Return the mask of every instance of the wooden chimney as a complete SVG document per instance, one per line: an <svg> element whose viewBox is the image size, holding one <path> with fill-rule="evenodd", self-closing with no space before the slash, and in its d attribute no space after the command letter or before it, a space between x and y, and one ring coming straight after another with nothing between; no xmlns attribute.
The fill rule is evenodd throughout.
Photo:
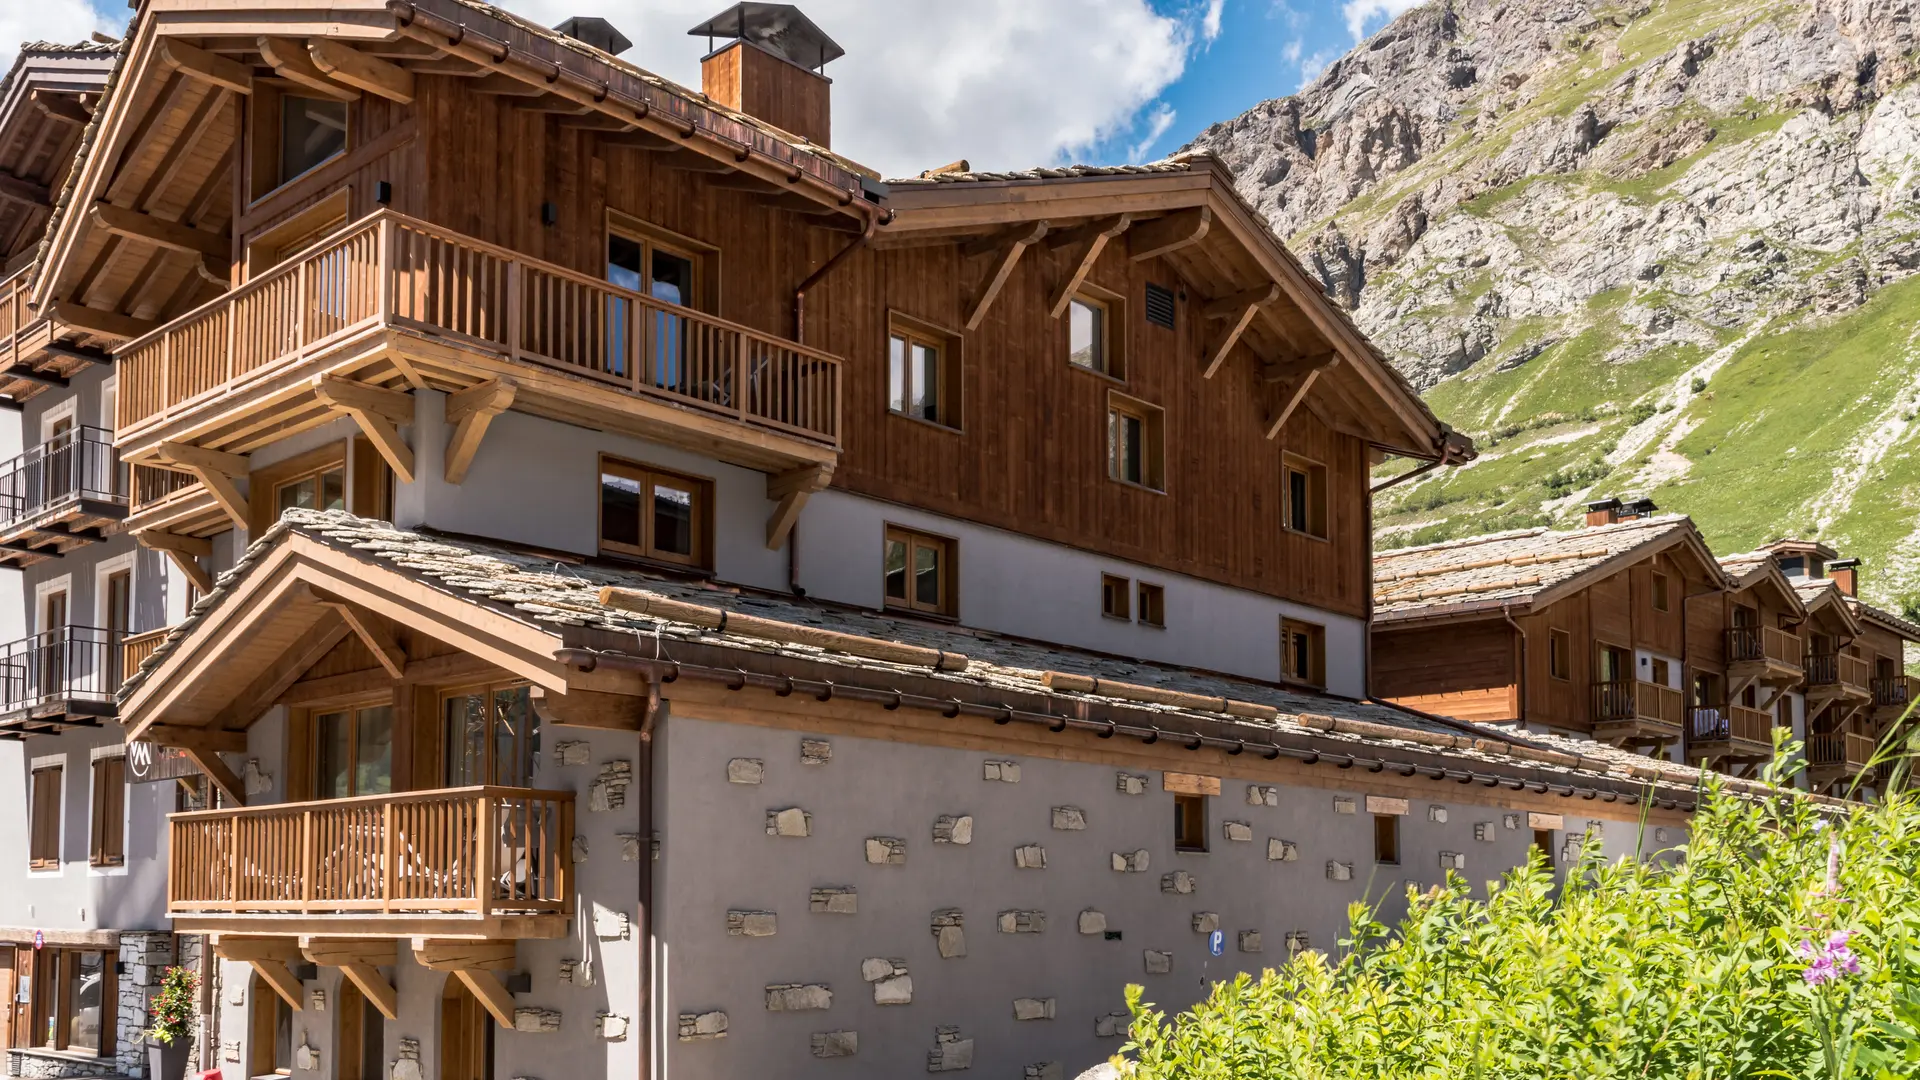
<svg viewBox="0 0 1920 1080"><path fill-rule="evenodd" d="M689 31L690 35L708 37L711 43L732 39L710 51L702 60L702 89L708 98L821 147L830 146L830 80L822 72L825 65L845 52L792 4L740 2Z"/></svg>

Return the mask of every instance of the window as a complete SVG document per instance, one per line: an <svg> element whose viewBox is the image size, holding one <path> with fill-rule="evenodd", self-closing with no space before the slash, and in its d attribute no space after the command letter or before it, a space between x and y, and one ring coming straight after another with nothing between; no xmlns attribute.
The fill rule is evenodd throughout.
<svg viewBox="0 0 1920 1080"><path fill-rule="evenodd" d="M1116 393L1109 395L1108 438L1109 478L1115 480L1159 491L1164 490L1163 453L1163 411L1155 406Z"/></svg>
<svg viewBox="0 0 1920 1080"><path fill-rule="evenodd" d="M1327 487L1327 471L1325 465L1289 454L1284 460L1284 521L1289 530L1323 539L1328 538Z"/></svg>
<svg viewBox="0 0 1920 1080"><path fill-rule="evenodd" d="M627 358L635 351L628 320L639 330L644 383L722 405L731 404L730 376L707 362L704 340L685 317L671 310L675 307L717 313L719 250L636 219L610 213L607 247L607 280L615 286L648 298L658 306L630 315L631 302L617 297L608 299L606 341L581 338L576 344L583 358L591 353L604 357L604 373L627 378ZM583 318L597 322L598 310L581 314Z"/></svg>
<svg viewBox="0 0 1920 1080"><path fill-rule="evenodd" d="M1651 677L1649 681L1658 686L1671 686L1671 665L1669 661L1659 658L1652 658L1650 663L1651 671Z"/></svg>
<svg viewBox="0 0 1920 1080"><path fill-rule="evenodd" d="M103 1007L108 972L103 951L70 951L62 954L69 970L63 973L64 990L62 1012L65 1023L65 1049L92 1051L97 1054L106 1046L111 1046L111 1037L102 1029Z"/></svg>
<svg viewBox="0 0 1920 1080"><path fill-rule="evenodd" d="M890 317L889 348L889 410L893 413L957 429L961 426L960 346L959 337L896 314Z"/></svg>
<svg viewBox="0 0 1920 1080"><path fill-rule="evenodd" d="M1283 619L1281 624L1282 642L1282 679L1323 687L1325 683L1324 652L1324 627L1291 619Z"/></svg>
<svg viewBox="0 0 1920 1080"><path fill-rule="evenodd" d="M1651 577L1651 597L1654 610L1661 612L1669 612L1669 579L1666 574L1659 572L1654 572Z"/></svg>
<svg viewBox="0 0 1920 1080"><path fill-rule="evenodd" d="M889 527L885 535L884 576L885 584L884 594L887 606L949 616L957 615L956 590L954 586L954 541Z"/></svg>
<svg viewBox="0 0 1920 1080"><path fill-rule="evenodd" d="M600 544L602 551L703 568L710 566L708 537L710 532L711 482L603 457L600 469Z"/></svg>
<svg viewBox="0 0 1920 1080"><path fill-rule="evenodd" d="M250 1021L249 1075L254 1077L288 1075L292 1072L294 1052L292 1010L288 1003L256 973L251 979L248 994Z"/></svg>
<svg viewBox="0 0 1920 1080"><path fill-rule="evenodd" d="M1555 679L1564 680L1571 680L1571 639L1568 631L1550 628L1548 638L1548 663L1550 676Z"/></svg>
<svg viewBox="0 0 1920 1080"><path fill-rule="evenodd" d="M1161 585L1142 582L1138 587L1138 621L1143 625L1161 628L1165 627L1164 589Z"/></svg>
<svg viewBox="0 0 1920 1080"><path fill-rule="evenodd" d="M1788 577L1803 576L1807 571L1807 561L1804 556L1795 555L1778 557L1778 564L1783 574Z"/></svg>
<svg viewBox="0 0 1920 1080"><path fill-rule="evenodd" d="M117 687L123 679L121 643L130 630L131 580L131 569L115 569L107 572L98 582L103 627L107 631L106 642L108 649L105 660L108 667L109 685Z"/></svg>
<svg viewBox="0 0 1920 1080"><path fill-rule="evenodd" d="M1126 578L1103 574L1101 581L1101 598L1103 615L1110 618L1130 621L1130 581Z"/></svg>
<svg viewBox="0 0 1920 1080"><path fill-rule="evenodd" d="M92 788L89 857L89 864L96 867L124 866L124 835L126 786L124 757L115 756L95 760L92 764Z"/></svg>
<svg viewBox="0 0 1920 1080"><path fill-rule="evenodd" d="M443 700L445 763L445 782L448 787L491 785L514 787L530 787L538 767L541 734L538 717L532 708L529 687L482 686L448 694Z"/></svg>
<svg viewBox="0 0 1920 1080"><path fill-rule="evenodd" d="M273 502L276 517L290 509L345 510L345 470L343 464L336 464L300 477L279 483L274 487Z"/></svg>
<svg viewBox="0 0 1920 1080"><path fill-rule="evenodd" d="M1556 863L1555 859L1553 830L1548 829L1534 829L1533 834L1533 847L1540 853L1544 866L1549 869L1555 868Z"/></svg>
<svg viewBox="0 0 1920 1080"><path fill-rule="evenodd" d="M1720 681L1718 675L1702 672L1695 674L1692 690L1693 696L1692 705L1697 708L1719 708L1723 700L1720 688Z"/></svg>
<svg viewBox="0 0 1920 1080"><path fill-rule="evenodd" d="M50 697L63 695L66 691L69 653L69 626L68 579L61 578L62 587L51 589L41 594L41 636L35 645L40 659L33 674L39 678L39 686L28 690L29 696Z"/></svg>
<svg viewBox="0 0 1920 1080"><path fill-rule="evenodd" d="M1400 862L1398 841L1399 817L1394 815L1373 814L1374 833L1375 863L1383 865L1396 865Z"/></svg>
<svg viewBox="0 0 1920 1080"><path fill-rule="evenodd" d="M1148 324L1172 330L1176 325L1176 297L1173 291L1165 287L1152 283L1147 283L1145 287L1145 317Z"/></svg>
<svg viewBox="0 0 1920 1080"><path fill-rule="evenodd" d="M283 92L280 101L280 166L278 180L283 184L302 175L347 149L347 106L345 102L305 97Z"/></svg>
<svg viewBox="0 0 1920 1080"><path fill-rule="evenodd" d="M13 985L13 1002L8 1003L18 1012L12 1023L13 1045L43 1047L58 1051L86 1053L98 1058L111 1058L116 1050L115 1016L118 993L114 965L104 951L93 949L49 947L17 950L18 982Z"/></svg>
<svg viewBox="0 0 1920 1080"><path fill-rule="evenodd" d="M343 186L307 208L272 227L254 234L246 243L246 267L249 275L259 275L344 227L349 219L351 186ZM336 293L315 298L322 302L309 310L338 319L344 314L344 294Z"/></svg>
<svg viewBox="0 0 1920 1080"><path fill-rule="evenodd" d="M35 869L58 869L60 862L61 807L63 771L60 765L34 767L31 774L30 868Z"/></svg>
<svg viewBox="0 0 1920 1080"><path fill-rule="evenodd" d="M1083 369L1105 374L1118 374L1111 370L1108 341L1109 321L1109 305L1104 301L1084 295L1077 295L1069 303L1069 362Z"/></svg>
<svg viewBox="0 0 1920 1080"><path fill-rule="evenodd" d="M313 798L328 799L387 793L393 791L393 711L390 705L381 705L316 713L312 718L314 772Z"/></svg>
<svg viewBox="0 0 1920 1080"><path fill-rule="evenodd" d="M1177 851L1194 852L1207 852L1206 807L1206 796L1197 794L1174 794L1174 804L1175 846Z"/></svg>

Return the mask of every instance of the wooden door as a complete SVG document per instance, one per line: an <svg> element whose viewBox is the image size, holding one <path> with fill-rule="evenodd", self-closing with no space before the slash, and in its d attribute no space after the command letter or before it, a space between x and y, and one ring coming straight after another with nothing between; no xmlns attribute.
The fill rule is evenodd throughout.
<svg viewBox="0 0 1920 1080"><path fill-rule="evenodd" d="M4 1012L0 1014L0 1051L13 1047L13 1016L17 991L15 976L15 948L9 945L0 947L0 1003L4 1003Z"/></svg>
<svg viewBox="0 0 1920 1080"><path fill-rule="evenodd" d="M24 1047L34 1045L31 1032L32 1010L32 999L37 953L30 948L20 947L15 949L14 991L10 1000L11 1013L10 1018L11 1035L10 1044L16 1047Z"/></svg>
<svg viewBox="0 0 1920 1080"><path fill-rule="evenodd" d="M492 1059L494 1021L458 977L449 974L443 993L440 1048L441 1056L440 1080L493 1080Z"/></svg>

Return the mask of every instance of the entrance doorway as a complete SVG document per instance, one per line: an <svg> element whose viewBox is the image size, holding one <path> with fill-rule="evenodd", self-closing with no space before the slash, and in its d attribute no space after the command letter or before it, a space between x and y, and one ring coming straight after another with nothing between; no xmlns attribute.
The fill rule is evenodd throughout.
<svg viewBox="0 0 1920 1080"><path fill-rule="evenodd" d="M440 1048L441 1056L440 1080L493 1080L494 1020L456 975L448 974L443 993Z"/></svg>

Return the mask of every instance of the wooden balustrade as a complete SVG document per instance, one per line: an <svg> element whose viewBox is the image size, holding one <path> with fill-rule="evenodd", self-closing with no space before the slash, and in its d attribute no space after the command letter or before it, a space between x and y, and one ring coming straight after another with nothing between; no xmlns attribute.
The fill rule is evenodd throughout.
<svg viewBox="0 0 1920 1080"><path fill-rule="evenodd" d="M1810 686L1824 686L1836 684L1839 680L1839 672L1838 653L1814 653L1808 652L1805 657L1804 663L1806 683Z"/></svg>
<svg viewBox="0 0 1920 1080"><path fill-rule="evenodd" d="M32 320L32 313L27 307L27 270L23 269L0 283L0 369L11 367L17 359L17 336Z"/></svg>
<svg viewBox="0 0 1920 1080"><path fill-rule="evenodd" d="M1816 767L1842 767L1852 769L1864 768L1871 760L1875 749L1875 741L1872 737L1849 731L1828 732L1808 735L1806 750L1808 765Z"/></svg>
<svg viewBox="0 0 1920 1080"><path fill-rule="evenodd" d="M178 493L199 483L198 479L190 473L141 464L133 464L131 468L131 512L137 513L143 509L164 502Z"/></svg>
<svg viewBox="0 0 1920 1080"><path fill-rule="evenodd" d="M1595 723L1650 722L1681 728L1684 716L1684 699L1680 691L1648 682L1631 679L1596 682L1593 686Z"/></svg>
<svg viewBox="0 0 1920 1080"><path fill-rule="evenodd" d="M495 787L469 787L170 815L169 913L346 913L551 914L569 910L574 801L572 792Z"/></svg>
<svg viewBox="0 0 1920 1080"><path fill-rule="evenodd" d="M140 666L158 647L169 631L169 626L153 630L126 636L122 641L121 673L123 679L139 670Z"/></svg>
<svg viewBox="0 0 1920 1080"><path fill-rule="evenodd" d="M1681 726L1684 710L1684 697L1679 690L1649 682L1637 681L1635 685L1636 718L1667 724L1677 728Z"/></svg>
<svg viewBox="0 0 1920 1080"><path fill-rule="evenodd" d="M1882 708L1903 709L1920 700L1920 680L1912 676L1900 675L1888 678L1871 680L1871 690L1873 705Z"/></svg>
<svg viewBox="0 0 1920 1080"><path fill-rule="evenodd" d="M383 327L403 327L644 396L728 417L738 422L838 445L841 427L841 361L829 354L387 211L380 211L334 234L274 269L121 348L117 426L123 438L245 384L259 374L327 350L360 333Z"/></svg>
<svg viewBox="0 0 1920 1080"><path fill-rule="evenodd" d="M1802 666L1802 646L1796 634L1774 627L1742 626L1729 628L1725 631L1726 655L1729 663L1752 662L1770 662L1793 668Z"/></svg>
<svg viewBox="0 0 1920 1080"><path fill-rule="evenodd" d="M1866 691L1872 681L1871 666L1864 658L1842 653L1837 657L1837 680L1842 685Z"/></svg>
<svg viewBox="0 0 1920 1080"><path fill-rule="evenodd" d="M1772 740L1773 717L1764 711L1736 704L1729 706L1693 707L1687 709L1689 743L1712 744L1738 741L1770 745Z"/></svg>
<svg viewBox="0 0 1920 1080"><path fill-rule="evenodd" d="M1772 744L1772 732L1775 725L1774 717L1765 711L1736 704L1727 709L1731 737L1737 740L1767 744Z"/></svg>

